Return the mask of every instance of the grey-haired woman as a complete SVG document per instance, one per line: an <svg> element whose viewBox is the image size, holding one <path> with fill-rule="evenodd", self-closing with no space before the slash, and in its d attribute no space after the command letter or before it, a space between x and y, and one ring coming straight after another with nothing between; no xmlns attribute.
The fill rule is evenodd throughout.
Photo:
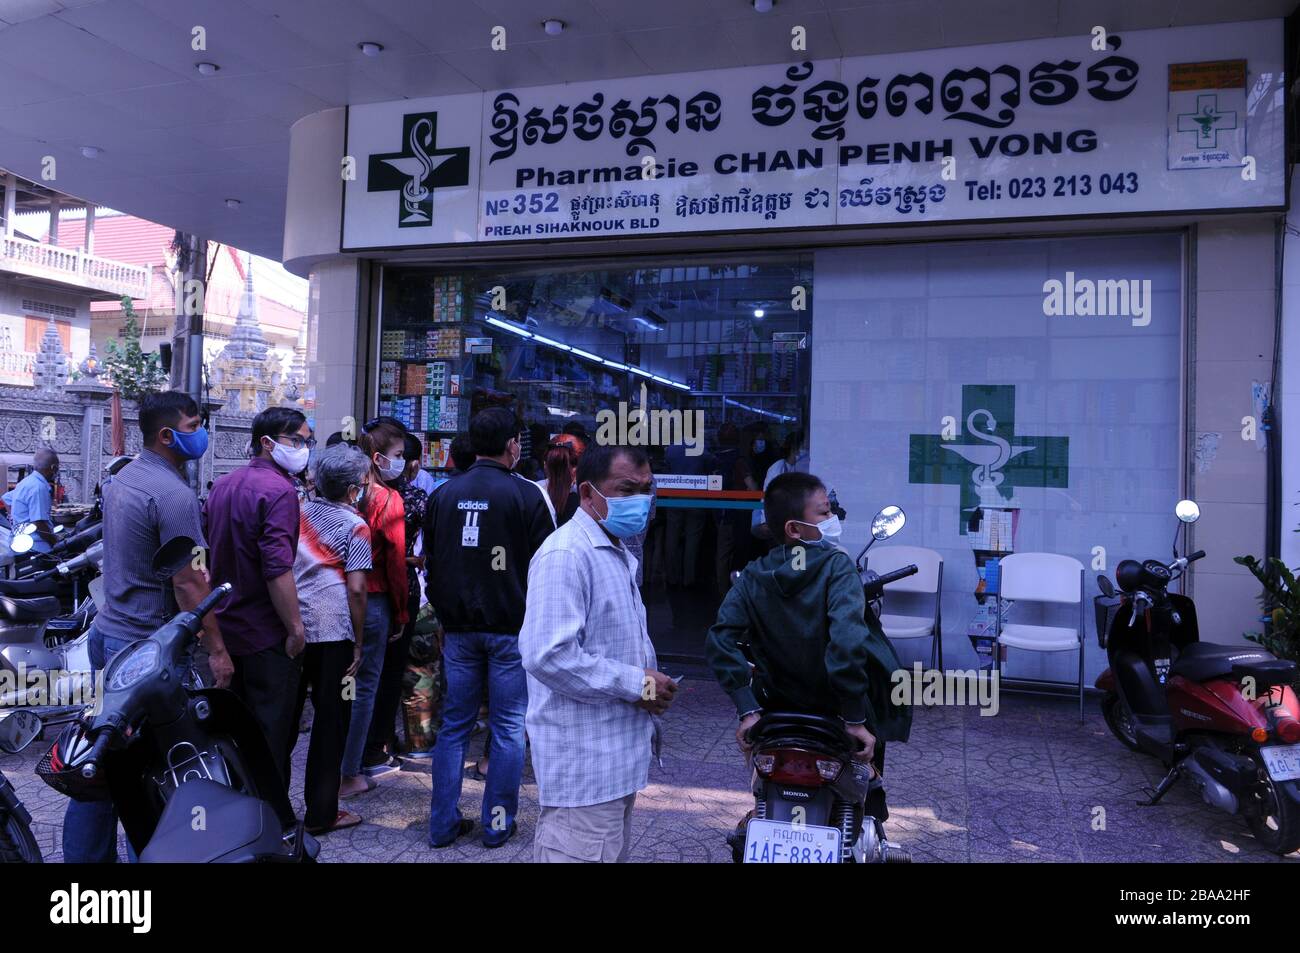
<svg viewBox="0 0 1300 953"><path fill-rule="evenodd" d="M343 443L324 449L313 468L316 494L301 505L299 540L294 570L306 640L295 725L300 721L308 687L311 691L314 711L305 776L306 828L314 834L355 826L362 818L338 807L342 757L349 729L352 692L344 690L360 664L367 596L367 575L373 564L369 528L357 510L367 492L373 474L370 460L359 450Z"/></svg>

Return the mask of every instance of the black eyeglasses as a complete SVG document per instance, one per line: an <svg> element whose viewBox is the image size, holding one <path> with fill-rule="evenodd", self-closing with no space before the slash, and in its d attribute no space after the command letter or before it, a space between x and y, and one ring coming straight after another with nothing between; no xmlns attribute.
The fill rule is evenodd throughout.
<svg viewBox="0 0 1300 953"><path fill-rule="evenodd" d="M280 440L288 440L293 448L298 449L305 447L309 449L314 449L317 442L314 437L310 437L304 438L299 435L293 434L282 434L273 439Z"/></svg>

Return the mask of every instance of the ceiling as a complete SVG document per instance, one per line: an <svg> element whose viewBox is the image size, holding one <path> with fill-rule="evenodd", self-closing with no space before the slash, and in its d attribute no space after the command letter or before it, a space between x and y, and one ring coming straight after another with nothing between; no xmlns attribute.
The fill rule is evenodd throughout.
<svg viewBox="0 0 1300 953"><path fill-rule="evenodd" d="M1081 34L1102 23L1111 32L1285 16L1300 0L776 0L773 11L759 15L746 0L119 0L0 0L0 166L41 182L42 156L55 156L58 190L279 260L281 256L289 128L298 118L333 106L573 81ZM809 54L791 53L788 38L794 24L808 29ZM548 16L567 23L560 37L547 36L538 22ZM507 51L490 50L491 29L506 27ZM371 59L357 50L360 41L380 42L385 52ZM206 30L206 52L190 48L195 26ZM198 61L216 62L220 72L206 78L195 71ZM92 161L80 153L87 144L103 151ZM226 208L226 198L239 198L239 208Z"/></svg>

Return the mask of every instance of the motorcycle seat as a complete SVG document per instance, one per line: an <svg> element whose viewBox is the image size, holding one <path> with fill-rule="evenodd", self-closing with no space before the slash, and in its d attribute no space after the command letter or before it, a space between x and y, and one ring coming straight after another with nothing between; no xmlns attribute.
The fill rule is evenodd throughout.
<svg viewBox="0 0 1300 953"><path fill-rule="evenodd" d="M26 599L34 598L40 596L53 596L58 594L58 580L54 576L43 579L0 580L0 595Z"/></svg>
<svg viewBox="0 0 1300 953"><path fill-rule="evenodd" d="M1297 666L1293 660L1270 658L1264 660L1239 662L1233 665L1231 673L1233 677L1243 681L1249 678L1253 680L1255 691L1261 693L1278 685L1289 685L1295 681Z"/></svg>
<svg viewBox="0 0 1300 953"><path fill-rule="evenodd" d="M1194 682L1203 682L1213 678L1231 676L1237 664L1250 664L1274 660L1274 656L1261 649L1201 642L1192 642L1182 648L1178 657L1172 663L1170 671L1172 675L1177 675Z"/></svg>
<svg viewBox="0 0 1300 953"><path fill-rule="evenodd" d="M785 711L774 711L763 714L751 732L751 739L758 745L772 746L810 744L831 752L840 752L852 750L852 744L838 719L812 713Z"/></svg>
<svg viewBox="0 0 1300 953"><path fill-rule="evenodd" d="M0 620L20 624L40 624L62 613L62 608L58 599L50 596L25 599L14 598L6 595L0 595Z"/></svg>
<svg viewBox="0 0 1300 953"><path fill-rule="evenodd" d="M166 803L153 835L139 857L141 863L203 863L250 862L284 852L281 823L273 807L268 803L207 779L192 779L181 784ZM196 817L203 817L204 823L196 830Z"/></svg>

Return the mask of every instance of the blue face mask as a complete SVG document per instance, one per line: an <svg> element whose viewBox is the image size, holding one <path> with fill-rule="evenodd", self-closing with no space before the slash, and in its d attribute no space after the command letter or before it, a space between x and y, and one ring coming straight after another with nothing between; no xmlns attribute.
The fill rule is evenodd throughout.
<svg viewBox="0 0 1300 953"><path fill-rule="evenodd" d="M592 489L607 503L607 516L599 522L606 530L619 539L625 539L639 534L645 530L651 505L651 497L648 493L629 496L606 497L592 485Z"/></svg>
<svg viewBox="0 0 1300 953"><path fill-rule="evenodd" d="M173 436L172 447L179 456L186 460L193 460L201 458L207 450L209 443L209 435L206 428L201 427L190 433L186 433L172 430Z"/></svg>

